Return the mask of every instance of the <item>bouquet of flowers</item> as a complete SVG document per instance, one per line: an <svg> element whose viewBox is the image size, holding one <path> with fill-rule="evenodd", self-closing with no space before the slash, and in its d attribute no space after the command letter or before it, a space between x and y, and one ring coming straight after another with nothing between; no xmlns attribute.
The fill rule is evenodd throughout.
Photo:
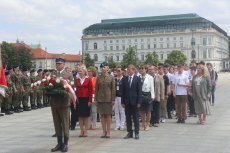
<svg viewBox="0 0 230 153"><path fill-rule="evenodd" d="M75 107L76 105L77 98L76 96L73 88L74 86L74 82L72 81L66 80L61 77L57 77L54 75L50 76L47 76L49 77L43 76L42 80L40 80L36 82L31 84L31 87L34 89L42 90L46 92L46 94L53 95L62 93L67 92L70 97L72 102Z"/></svg>

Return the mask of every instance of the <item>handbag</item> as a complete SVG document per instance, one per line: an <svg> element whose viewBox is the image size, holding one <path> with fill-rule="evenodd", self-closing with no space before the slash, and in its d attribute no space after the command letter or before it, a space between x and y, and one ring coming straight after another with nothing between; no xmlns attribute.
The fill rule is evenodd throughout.
<svg viewBox="0 0 230 153"><path fill-rule="evenodd" d="M144 105L148 105L152 103L151 96L151 92L142 92L142 104Z"/></svg>

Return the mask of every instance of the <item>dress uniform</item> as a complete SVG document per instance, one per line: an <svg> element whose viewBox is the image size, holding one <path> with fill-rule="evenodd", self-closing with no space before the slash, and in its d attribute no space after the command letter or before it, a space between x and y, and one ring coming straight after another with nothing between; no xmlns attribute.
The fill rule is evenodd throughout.
<svg viewBox="0 0 230 153"><path fill-rule="evenodd" d="M24 92L22 94L22 98L23 110L26 111L30 111L29 106L28 108L29 93L30 95L31 86L31 82L29 76L27 74L27 69L23 68L22 72L23 71L21 82L22 80L23 89L24 87Z"/></svg>
<svg viewBox="0 0 230 153"><path fill-rule="evenodd" d="M13 82L11 80L10 76L9 71L7 71L5 72L7 84L8 85L8 89L6 90L6 94L7 94L5 98L4 97L5 109L6 109L5 112L6 115L10 115L14 113L11 111L12 103L13 87Z"/></svg>
<svg viewBox="0 0 230 153"><path fill-rule="evenodd" d="M51 95L50 94L51 99L50 103L53 117L54 127L55 125L55 130L57 137L58 144L57 145L55 148L51 149L51 152L59 151L60 150L63 152L67 152L68 150L69 131L70 121L70 98L66 92L62 90L59 90L59 94ZM73 80L73 75L69 72L64 69L65 61L65 60L61 58L57 58L59 59L56 59L56 68L60 71L56 71L51 74L54 75L58 77L63 77L63 79L71 81ZM60 67L61 64L64 67ZM63 136L64 138L64 144L63 141Z"/></svg>

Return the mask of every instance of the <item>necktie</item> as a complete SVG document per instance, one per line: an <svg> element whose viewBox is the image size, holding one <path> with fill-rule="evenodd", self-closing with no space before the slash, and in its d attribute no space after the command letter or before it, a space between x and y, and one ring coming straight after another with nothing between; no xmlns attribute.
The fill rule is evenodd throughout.
<svg viewBox="0 0 230 153"><path fill-rule="evenodd" d="M129 81L129 85L131 88L131 83L132 77L130 75L129 79L128 83Z"/></svg>

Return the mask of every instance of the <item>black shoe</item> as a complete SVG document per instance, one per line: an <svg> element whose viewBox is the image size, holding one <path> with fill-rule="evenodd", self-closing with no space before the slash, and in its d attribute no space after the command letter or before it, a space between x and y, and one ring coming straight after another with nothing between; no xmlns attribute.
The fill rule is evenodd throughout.
<svg viewBox="0 0 230 153"><path fill-rule="evenodd" d="M177 123L181 123L181 119L179 119L178 118Z"/></svg>
<svg viewBox="0 0 230 153"><path fill-rule="evenodd" d="M4 114L2 113L0 113L0 117L4 116Z"/></svg>
<svg viewBox="0 0 230 153"><path fill-rule="evenodd" d="M139 134L135 134L135 139L138 140L139 140Z"/></svg>
<svg viewBox="0 0 230 153"><path fill-rule="evenodd" d="M7 110L5 114L6 115L10 115L14 113L12 112L8 110Z"/></svg>
<svg viewBox="0 0 230 153"><path fill-rule="evenodd" d="M68 137L64 137L64 145L63 143L61 151L63 152L67 152L68 150L68 140L69 138Z"/></svg>
<svg viewBox="0 0 230 153"><path fill-rule="evenodd" d="M181 119L181 123L185 123L185 119Z"/></svg>
<svg viewBox="0 0 230 153"><path fill-rule="evenodd" d="M53 137L57 137L56 133L51 136Z"/></svg>
<svg viewBox="0 0 230 153"><path fill-rule="evenodd" d="M28 108L30 107L25 107L24 106L23 111L32 111Z"/></svg>
<svg viewBox="0 0 230 153"><path fill-rule="evenodd" d="M133 138L133 134L129 133L124 137L124 139L128 139Z"/></svg>
<svg viewBox="0 0 230 153"><path fill-rule="evenodd" d="M36 110L38 108L34 105L32 105L31 108L32 110Z"/></svg>
<svg viewBox="0 0 230 153"><path fill-rule="evenodd" d="M16 113L20 113L20 110L18 109L14 109L15 114Z"/></svg>
<svg viewBox="0 0 230 153"><path fill-rule="evenodd" d="M70 130L75 130L75 127L73 126L71 126Z"/></svg>
<svg viewBox="0 0 230 153"><path fill-rule="evenodd" d="M57 144L53 149L52 147L51 152L61 151L62 149L62 144Z"/></svg>

